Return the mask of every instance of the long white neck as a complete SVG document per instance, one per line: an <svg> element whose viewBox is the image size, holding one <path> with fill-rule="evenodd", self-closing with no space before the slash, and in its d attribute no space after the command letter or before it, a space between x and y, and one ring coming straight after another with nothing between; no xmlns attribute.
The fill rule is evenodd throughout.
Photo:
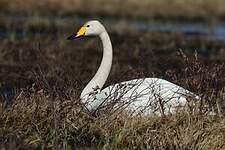
<svg viewBox="0 0 225 150"><path fill-rule="evenodd" d="M113 55L111 42L108 33L105 31L104 30L99 36L102 42L103 46L103 57L100 66L97 71L97 72L92 79L83 90L80 96L81 99L85 97L90 93L94 91L94 89L99 88L101 89L105 83L107 79L111 69L112 63L112 61Z"/></svg>

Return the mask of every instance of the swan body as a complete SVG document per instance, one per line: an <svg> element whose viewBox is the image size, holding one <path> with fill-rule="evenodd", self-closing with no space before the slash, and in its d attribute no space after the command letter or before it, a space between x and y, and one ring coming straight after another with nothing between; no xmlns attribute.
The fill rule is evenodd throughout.
<svg viewBox="0 0 225 150"><path fill-rule="evenodd" d="M122 108L126 109L129 113L134 114L143 114L147 115L154 114L166 114L173 113L181 106L185 106L189 97L196 97L196 95L185 89L177 85L163 79L155 78L147 78L135 79L115 84L107 87L102 90L103 85L106 81L111 69L113 56L112 45L109 36L104 27L100 22L96 20L92 20L84 24L76 34L71 35L68 39L73 40L83 36L99 36L102 42L103 48L103 57L100 66L92 79L83 90L80 96L81 101L89 111L95 111L109 105L113 105L113 109Z"/></svg>
<svg viewBox="0 0 225 150"><path fill-rule="evenodd" d="M179 107L185 106L187 99L191 97L195 97L195 95L187 90L183 88L165 80L157 78L143 78L141 79L137 79L126 81L109 86L105 88L99 92L94 92L93 95L89 95L81 99L85 100L89 99L89 101L85 101L86 103L86 108L89 110L97 110L111 105L118 109L121 108L126 108L130 114L142 114L147 115L154 114L158 115L165 114L175 113Z"/></svg>

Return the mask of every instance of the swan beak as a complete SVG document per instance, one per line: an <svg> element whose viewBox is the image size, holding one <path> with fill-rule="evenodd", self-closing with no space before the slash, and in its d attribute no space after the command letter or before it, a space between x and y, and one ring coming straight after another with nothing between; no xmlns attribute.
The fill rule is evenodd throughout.
<svg viewBox="0 0 225 150"><path fill-rule="evenodd" d="M74 34L73 34L66 39L68 40L75 40L76 39L76 35Z"/></svg>
<svg viewBox="0 0 225 150"><path fill-rule="evenodd" d="M85 27L81 27L77 33L78 34L73 34L66 39L70 40L74 40L80 37L83 37L84 36L86 32L86 28Z"/></svg>

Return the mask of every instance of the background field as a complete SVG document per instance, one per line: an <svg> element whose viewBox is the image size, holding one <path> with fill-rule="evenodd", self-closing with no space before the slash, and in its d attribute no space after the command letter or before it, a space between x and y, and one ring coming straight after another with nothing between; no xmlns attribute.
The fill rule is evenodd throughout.
<svg viewBox="0 0 225 150"><path fill-rule="evenodd" d="M151 18L173 19L177 19L177 18L185 20L190 19L196 19L196 21L200 19L210 19L217 18L224 19L225 9L225 2L222 0L166 0L157 0L159 1L151 0L144 0L140 1L132 0L124 0L126 1L118 0L110 0L106 1L102 0L66 0L62 1L58 0L42 0L38 1L28 0L23 1L15 0L2 0L0 3L1 11L6 13L23 14L42 14L61 15L65 16L66 15L97 16L108 16L119 17L142 18L146 18L153 17Z"/></svg>
<svg viewBox="0 0 225 150"><path fill-rule="evenodd" d="M37 1L31 0L0 0L0 86L1 90L0 117L0 149L73 149L77 148L116 149L225 149L224 95L225 51L225 28L224 24L225 12L225 0L144 0L140 1L132 0L44 0ZM77 31L80 26L89 19L98 19L105 25L111 37L114 49L114 55L112 71L105 86L122 81L142 77L156 77L166 79L202 96L204 100L217 115L207 116L202 109L197 112L181 113L169 116L140 118L127 116L126 114L105 112L96 117L81 111L79 96L82 90L94 74L101 60L102 53L99 38L89 38L73 42L65 40L68 36Z"/></svg>

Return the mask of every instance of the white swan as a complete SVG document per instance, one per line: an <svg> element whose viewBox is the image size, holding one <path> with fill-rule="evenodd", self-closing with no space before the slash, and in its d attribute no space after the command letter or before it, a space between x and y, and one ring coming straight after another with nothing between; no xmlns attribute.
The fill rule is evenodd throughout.
<svg viewBox="0 0 225 150"><path fill-rule="evenodd" d="M188 97L196 97L194 94L183 88L174 84L163 79L155 78L148 78L136 79L115 84L105 88L102 90L103 85L106 81L111 69L113 54L111 42L108 34L104 27L100 22L96 20L92 20L84 24L76 34L71 35L68 39L73 40L85 36L99 36L102 42L103 46L103 58L97 72L92 79L83 90L80 96L81 102L85 104L86 108L90 111L94 111L106 106L107 105L112 105L114 109L119 108L125 108L129 113L136 114L142 114L146 115L155 113L160 115L163 114L173 113L179 106L183 106L186 104Z"/></svg>

